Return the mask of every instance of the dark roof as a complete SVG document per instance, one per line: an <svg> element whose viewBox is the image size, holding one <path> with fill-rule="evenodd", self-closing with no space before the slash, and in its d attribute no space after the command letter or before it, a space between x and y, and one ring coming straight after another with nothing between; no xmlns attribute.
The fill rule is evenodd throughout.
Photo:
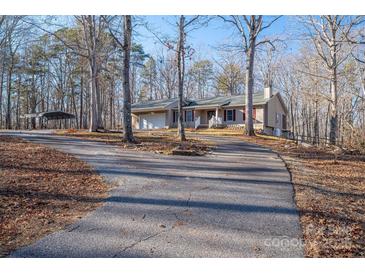
<svg viewBox="0 0 365 274"><path fill-rule="evenodd" d="M228 106L241 106L245 105L245 95L236 95L232 96L218 96L210 98L204 99L186 101L186 108L195 108L214 107L218 107L227 105ZM132 111L145 110L162 110L167 108L173 103L177 102L177 98L173 99L169 99L149 101L132 104ZM253 105L261 105L266 103L269 99L264 97L264 93L255 93L253 96Z"/></svg>
<svg viewBox="0 0 365 274"><path fill-rule="evenodd" d="M167 107L171 104L177 101L176 97L172 99L166 99L140 102L132 104L131 108L135 110L140 109L146 109L144 108L153 109L162 109Z"/></svg>
<svg viewBox="0 0 365 274"><path fill-rule="evenodd" d="M71 119L75 118L75 115L73 114L61 111L50 111L46 112L42 112L26 114L23 116L26 118L39 118L44 117L48 119L46 120L50 120L67 119Z"/></svg>
<svg viewBox="0 0 365 274"><path fill-rule="evenodd" d="M215 107L228 105L226 106L238 106L245 105L245 99L246 101L245 95L235 95L233 96L219 96L211 98L198 100L195 101L190 104L189 107L198 107L196 108L210 106ZM269 100L268 98L264 98L264 94L262 93L255 93L253 96L253 104L256 105L264 104Z"/></svg>

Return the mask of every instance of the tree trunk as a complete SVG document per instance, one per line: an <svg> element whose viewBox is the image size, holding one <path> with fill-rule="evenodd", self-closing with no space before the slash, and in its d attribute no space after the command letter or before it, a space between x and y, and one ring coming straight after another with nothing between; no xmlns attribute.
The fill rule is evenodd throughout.
<svg viewBox="0 0 365 274"><path fill-rule="evenodd" d="M184 86L184 68L185 70L184 61L184 39L185 34L184 32L185 18L182 14L180 17L179 28L179 41L177 47L177 60L178 82L178 98L179 96L178 105L178 135L180 139L181 142L186 140L185 134L183 114Z"/></svg>
<svg viewBox="0 0 365 274"><path fill-rule="evenodd" d="M179 29L179 38L177 50L177 55L178 77L178 135L181 142L186 140L185 132L183 122L183 98L184 76L184 37L185 33L184 32L185 18L182 14L182 16L180 16Z"/></svg>
<svg viewBox="0 0 365 274"><path fill-rule="evenodd" d="M110 95L109 100L110 110L109 115L110 129L112 129L114 128L113 124L114 114L114 83L114 76L111 80Z"/></svg>
<svg viewBox="0 0 365 274"><path fill-rule="evenodd" d="M31 84L32 90L30 100L30 107L31 113L35 113L36 111L37 103L36 92L35 81L35 77L33 73L32 78L32 86ZM31 118L31 129L36 129L36 118L32 117L34 118Z"/></svg>
<svg viewBox="0 0 365 274"><path fill-rule="evenodd" d="M335 145L337 140L338 128L338 113L337 108L338 104L337 95L337 69L335 66L332 70L331 81L331 102L330 107L331 105L330 112L330 144ZM336 63L336 61L333 62Z"/></svg>
<svg viewBox="0 0 365 274"><path fill-rule="evenodd" d="M71 94L72 98L71 102L74 114L75 114L76 123L76 127L79 127L79 118L77 113L76 98L73 82L71 80L70 86L71 84ZM70 123L71 125L71 121L70 119Z"/></svg>
<svg viewBox="0 0 365 274"><path fill-rule="evenodd" d="M316 98L315 105L315 112L314 129L314 135L313 144L319 145L319 123L318 110L319 112L318 107L318 102Z"/></svg>
<svg viewBox="0 0 365 274"><path fill-rule="evenodd" d="M103 128L102 124L101 113L102 109L100 93L99 86L99 66L97 58L98 52L98 47L97 34L96 27L95 16L89 15L87 18L87 24L88 28L84 31L89 33L84 37L89 37L85 40L89 40L88 51L89 49L89 56L90 82L91 95L90 98L90 121L89 130L94 133L98 128Z"/></svg>
<svg viewBox="0 0 365 274"><path fill-rule="evenodd" d="M291 124L291 128L293 135L294 139L297 134L295 126L294 110L293 101L293 95L290 95L290 108Z"/></svg>
<svg viewBox="0 0 365 274"><path fill-rule="evenodd" d="M82 129L84 128L83 117L83 95L84 83L84 79L83 70L81 70L80 88L80 106L79 121L79 128Z"/></svg>
<svg viewBox="0 0 365 274"><path fill-rule="evenodd" d="M6 128L8 129L12 129L11 114L11 91L12 85L11 87L12 75L12 66L10 66L8 71L7 84L7 105L6 122Z"/></svg>
<svg viewBox="0 0 365 274"><path fill-rule="evenodd" d="M247 52L246 53L246 103L246 116L247 118L245 124L245 131L246 135L251 136L255 135L254 131L253 120L253 89L254 83L253 74L254 64L255 48L256 38L252 36L250 38L250 45Z"/></svg>
<svg viewBox="0 0 365 274"><path fill-rule="evenodd" d="M97 104L96 85L96 75L95 68L93 60L90 60L90 117L89 132L93 132L97 131L98 127L98 109Z"/></svg>
<svg viewBox="0 0 365 274"><path fill-rule="evenodd" d="M130 54L131 50L132 30L132 20L130 15L124 15L124 49L123 47L124 54L123 59L124 57L123 68L123 96L124 94L123 103L124 101L123 108L123 123L124 131L123 129L124 136L124 140L128 142L135 142L133 134L132 126L131 107L131 103L130 80Z"/></svg>
<svg viewBox="0 0 365 274"><path fill-rule="evenodd" d="M2 106L3 94L4 75L4 71L5 69L4 62L2 65L0 79L0 129L2 129L3 125Z"/></svg>
<svg viewBox="0 0 365 274"><path fill-rule="evenodd" d="M21 93L20 95L21 87L21 74L19 74L17 84L17 94L16 111L16 128L19 129L20 129L20 101Z"/></svg>

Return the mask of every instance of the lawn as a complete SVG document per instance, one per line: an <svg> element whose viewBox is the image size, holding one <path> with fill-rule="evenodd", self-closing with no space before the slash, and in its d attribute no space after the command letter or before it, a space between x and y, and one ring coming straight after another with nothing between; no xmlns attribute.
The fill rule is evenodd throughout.
<svg viewBox="0 0 365 274"><path fill-rule="evenodd" d="M107 186L100 177L88 165L69 155L44 146L27 142L20 138L0 136L0 253L0 257L8 255L11 251L23 246L30 244L36 240L50 233L64 228L100 205L106 196Z"/></svg>

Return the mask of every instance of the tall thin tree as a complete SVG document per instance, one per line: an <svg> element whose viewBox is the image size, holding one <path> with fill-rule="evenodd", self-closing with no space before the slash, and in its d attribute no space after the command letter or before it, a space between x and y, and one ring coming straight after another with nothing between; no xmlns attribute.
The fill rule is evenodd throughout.
<svg viewBox="0 0 365 274"><path fill-rule="evenodd" d="M131 103L130 80L130 60L132 41L132 16L128 15L124 15L124 41L123 50L124 54L123 59L123 91L124 89L123 98L123 119L124 139L128 142L134 142L135 140L133 134L132 128L131 109Z"/></svg>
<svg viewBox="0 0 365 274"><path fill-rule="evenodd" d="M353 20L348 16L340 16L324 15L322 16L309 16L305 23L308 27L309 33L315 47L317 53L324 63L329 73L330 83L330 92L331 96L330 101L330 131L329 138L331 144L336 144L338 135L338 70L340 65L346 60L350 53L344 53L344 47L343 46L353 26L357 24L357 20Z"/></svg>
<svg viewBox="0 0 365 274"><path fill-rule="evenodd" d="M246 61L245 76L246 86L245 84L246 92L246 100L245 104L246 106L246 110L245 133L250 136L254 135L253 116L253 102L254 80L253 76L255 56L255 52L257 47L262 44L268 43L273 45L272 40L268 39L259 40L259 36L264 30L268 28L276 21L280 18L280 16L276 17L268 23L264 23L263 16L260 15L258 16L253 15L249 16L243 16L233 15L228 17L224 16L219 16L226 22L232 24L239 33L241 37L241 46L244 52Z"/></svg>
<svg viewBox="0 0 365 274"><path fill-rule="evenodd" d="M117 16L105 16L103 17L108 26L109 32L118 46L122 49L123 53L123 118L123 137L125 141L130 142L135 142L135 139L133 135L132 123L131 106L131 91L130 68L131 62L132 40L133 27L132 24L132 15L125 15L121 17ZM121 21L123 26L120 28Z"/></svg>

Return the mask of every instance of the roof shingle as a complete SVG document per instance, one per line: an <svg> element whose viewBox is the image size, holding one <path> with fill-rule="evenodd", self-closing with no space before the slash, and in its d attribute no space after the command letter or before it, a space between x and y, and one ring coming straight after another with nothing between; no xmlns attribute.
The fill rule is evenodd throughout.
<svg viewBox="0 0 365 274"><path fill-rule="evenodd" d="M234 96L218 96L210 98L204 99L195 100L191 100L187 107L190 108L216 107L221 106L241 106L245 105L245 95L236 95ZM158 100L143 102L132 104L132 110L145 109L163 109L167 107L178 100L175 97L174 99L168 99ZM256 105L265 104L269 99L264 97L264 93L255 93L253 96L253 104Z"/></svg>

